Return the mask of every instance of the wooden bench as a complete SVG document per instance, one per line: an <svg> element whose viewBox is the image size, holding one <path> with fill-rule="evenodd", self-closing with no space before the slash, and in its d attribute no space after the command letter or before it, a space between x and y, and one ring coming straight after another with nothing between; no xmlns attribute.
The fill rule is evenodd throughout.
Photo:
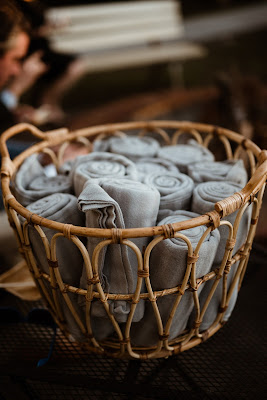
<svg viewBox="0 0 267 400"><path fill-rule="evenodd" d="M88 72L94 72L164 63L178 63L189 59L202 57L206 53L204 48L194 43L185 41L183 37L184 27L180 3L174 0L157 1L127 1L115 3L92 5L61 6L48 9L46 15L47 20L56 25L63 25L50 34L51 45L54 50L65 53L74 54L85 57L88 61Z"/></svg>

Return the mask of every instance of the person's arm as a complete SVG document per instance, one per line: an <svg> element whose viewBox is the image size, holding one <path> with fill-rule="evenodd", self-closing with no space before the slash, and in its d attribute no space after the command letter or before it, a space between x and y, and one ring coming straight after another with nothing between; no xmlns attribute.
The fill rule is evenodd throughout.
<svg viewBox="0 0 267 400"><path fill-rule="evenodd" d="M13 79L8 88L9 92L10 92L19 99L23 93L27 91L30 87L34 85L38 78L42 75L48 70L48 66L41 60L42 55L42 51L37 51L31 55L24 61L21 72L18 76Z"/></svg>

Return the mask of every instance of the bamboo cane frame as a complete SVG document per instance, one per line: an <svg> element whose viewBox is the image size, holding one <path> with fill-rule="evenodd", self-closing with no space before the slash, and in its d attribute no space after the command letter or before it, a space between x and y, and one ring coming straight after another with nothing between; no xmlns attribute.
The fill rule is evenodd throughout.
<svg viewBox="0 0 267 400"><path fill-rule="evenodd" d="M136 122L109 124L86 128L70 132L64 128L44 133L30 124L19 124L9 129L1 135L0 144L2 157L1 180L4 202L10 224L15 232L19 248L46 302L61 330L68 336L69 334L59 300L60 295L87 339L81 346L86 350L119 358L149 359L169 356L189 349L199 344L217 332L224 324L223 317L235 286L241 287L255 233L264 191L267 171L267 152L237 133L220 127L184 121L144 121ZM49 155L58 170L63 159L64 153L70 143L75 142L83 144L90 153L92 149L92 142L96 139L102 139L111 135L122 137L132 130L137 131L140 137L155 132L168 145L178 143L180 135L186 133L195 139L198 143L208 147L214 137L218 137L224 147L227 159L238 159L243 150L247 155L251 171L251 179L241 191L215 204L214 210L197 218L165 226L124 229L118 230L87 228L64 224L46 219L31 213L20 204L11 193L10 182L14 174L26 158L35 152L43 152ZM120 243L126 245L135 253L138 264L137 284L134 293L128 294L105 293L99 280L99 256L102 249L113 243ZM149 276L150 252L159 242L173 237L180 238L186 242L188 250L188 261L183 280L177 287L156 291L152 288ZM57 242L60 237L66 237L76 245L82 255L87 276L87 288L77 288L64 284L58 267L56 253ZM204 240L211 230L222 225L228 226L229 234L222 263L218 269L214 270L199 278L196 277L196 267L199 251ZM131 325L138 301L147 301L151 302L157 325L159 338L156 346L134 348L131 343ZM191 329L181 333L175 340L168 339L174 315L186 290L191 290L196 312L195 323ZM115 330L116 338L99 341L93 336L90 315L92 301L100 301ZM25 130L29 130L40 142L33 145L11 161L6 144L7 140ZM223 282L223 290L220 309L215 320L205 332L200 332L200 326L207 308L219 283L221 278ZM41 237L49 266L49 274L41 271L34 258L28 232L31 224ZM241 248L232 256L234 244L241 217L250 203L253 203L252 217L247 239ZM124 331L111 312L108 303L117 299L128 301L131 305ZM164 327L157 303L157 299L170 294L177 296ZM181 231L206 224L207 229L194 250L190 241ZM68 293L75 293L85 301L85 323L81 321L70 301ZM80 240L79 236L103 238L96 247L91 261L86 248ZM211 279L215 279L210 293L201 309L197 289ZM143 254L131 240L140 237L152 237ZM239 265L230 286L227 291L227 277L232 265L239 261ZM57 231L49 243L43 231L42 226ZM234 225L220 219L238 210ZM24 217L26 221L22 227L18 216ZM147 292L140 291L144 280ZM231 141L238 146L232 151ZM58 146L58 153L52 150L53 146ZM47 289L47 285L52 289L52 297ZM166 131L172 130L172 135Z"/></svg>

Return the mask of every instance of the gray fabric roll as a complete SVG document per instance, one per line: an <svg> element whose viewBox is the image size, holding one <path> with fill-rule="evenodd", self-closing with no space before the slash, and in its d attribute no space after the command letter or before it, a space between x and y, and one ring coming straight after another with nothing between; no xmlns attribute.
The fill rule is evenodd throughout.
<svg viewBox="0 0 267 400"><path fill-rule="evenodd" d="M221 304L223 289L223 283L221 279L217 287L205 313L200 327L200 331L204 331L210 327L215 320L217 316L219 308ZM223 317L223 321L228 321L235 306L238 294L238 281L235 286L227 308ZM201 309L203 306L205 301L209 294L211 289L214 282L214 278L205 283L199 299ZM227 277L227 290L229 290L231 284L234 278L236 272L238 268L239 262L233 264L230 271ZM190 317L189 323L189 327L191 327L195 317L194 311Z"/></svg>
<svg viewBox="0 0 267 400"><path fill-rule="evenodd" d="M178 173L179 169L171 162L167 160L162 159L155 157L157 158L144 157L146 158L140 158L140 159L136 161L136 165L138 172L138 180L142 182L144 182L145 177L150 174L153 173L164 173L169 172Z"/></svg>
<svg viewBox="0 0 267 400"><path fill-rule="evenodd" d="M60 165L59 169L59 173L63 175L69 175L71 171L73 168L73 166L75 162L75 158L73 159L71 159L66 161L61 165Z"/></svg>
<svg viewBox="0 0 267 400"><path fill-rule="evenodd" d="M137 160L141 157L155 157L160 147L158 141L150 137L127 136L122 138L116 137L112 137L108 139L94 142L94 151L108 151L113 153L120 154L128 158L133 161Z"/></svg>
<svg viewBox="0 0 267 400"><path fill-rule="evenodd" d="M171 239L166 239L158 243L153 249L150 256L150 279L153 290L162 290L174 287L181 284L187 268L187 260L188 248L186 242L179 238L173 238ZM155 316L150 302L147 302L144 317L140 322L132 325L131 336L133 345L148 346L155 345L158 340L158 331ZM207 236L200 249L199 254L199 258L196 264L196 277L198 278L209 272L214 259L220 238L219 231L216 229ZM177 337L185 328L194 306L193 295L190 291L186 290L175 313L171 327L169 339ZM157 303L163 323L163 327L165 326L176 298L178 294L171 294L157 299ZM158 225L173 223L187 220L199 216L198 214L187 211L176 211L161 221ZM203 226L194 227L180 232L189 238L194 249L207 228ZM202 290L201 284L198 293Z"/></svg>
<svg viewBox="0 0 267 400"><path fill-rule="evenodd" d="M227 181L235 183L243 187L247 182L248 178L246 169L245 168L243 160L228 160L220 162L214 161L203 161L192 164L188 166L188 175L193 179L195 183L200 183L208 181Z"/></svg>
<svg viewBox="0 0 267 400"><path fill-rule="evenodd" d="M76 159L71 172L70 173L70 177L73 183L75 193L78 198L83 189L85 183L89 180L109 177L110 178L125 178L134 180L138 180L138 173L136 167L132 161L121 155L118 155L106 152L94 152L87 155L78 157Z"/></svg>
<svg viewBox="0 0 267 400"><path fill-rule="evenodd" d="M45 170L38 161L38 154L33 154L24 161L21 167L18 171L14 179L13 186L14 194L17 200L24 206L26 206L31 203L49 195L60 192L61 193L72 193L73 191L71 182L69 178L63 175L59 175L51 177L46 176Z"/></svg>
<svg viewBox="0 0 267 400"><path fill-rule="evenodd" d="M192 210L201 214L203 214L213 209L216 202L234 194L242 188L242 186L228 182L216 182L213 181L201 183L193 190L192 206ZM221 296L223 283L221 279L210 304L204 316L200 329L203 330L207 329L212 323L216 317L221 300ZM245 241L248 233L251 217L252 209L250 205L245 211L240 222L236 238L236 243L233 251L233 255L235 254ZM224 255L226 242L229 234L229 229L224 226L220 226L219 228L221 238L218 250L214 260L213 269L218 268L221 264ZM237 296L237 284L229 303L224 319L227 320L230 316L236 302ZM200 301L203 305L212 285L212 282L210 281L206 283L200 297ZM238 212L238 210L236 211L222 219L228 221L233 225ZM234 264L228 276L228 289L233 278L238 264Z"/></svg>
<svg viewBox="0 0 267 400"><path fill-rule="evenodd" d="M31 204L27 207L29 211L43 217L55 221L80 226L85 226L85 219L84 214L77 208L77 198L71 194L59 193L50 195ZM61 275L63 282L69 285L79 287L80 279L82 273L83 263L83 258L79 250L76 245L65 237L61 237L57 240L56 251L59 271ZM49 267L43 243L39 234L34 227L29 226L29 237L34 255L39 268L46 273L49 273ZM60 291L57 292L63 313L66 320L68 330L76 340L83 340L84 338L80 329L73 317ZM80 310L78 304L78 295L68 293L69 297L76 310L80 315ZM41 227L50 243L53 235L58 232L45 227ZM48 288L52 297L52 290Z"/></svg>
<svg viewBox="0 0 267 400"><path fill-rule="evenodd" d="M167 209L175 211L178 210L189 210L191 205L191 200L194 187L194 183L192 179L188 176L184 174L180 173L167 172L165 173L160 173L148 174L144 179L144 183L150 186L154 186L159 192L161 196L160 201L160 209L163 210Z"/></svg>
<svg viewBox="0 0 267 400"><path fill-rule="evenodd" d="M219 182L212 181L201 183L194 188L192 199L192 211L200 214L204 214L214 209L215 203L238 192L242 187L234 183L226 182ZM251 206L249 206L242 217L238 230L236 240L236 244L233 251L233 256L245 241L248 232L251 216ZM225 246L229 233L229 229L225 226L220 226L219 229L221 236L221 240L219 248L214 261L215 264L221 264L225 250ZM233 224L239 210L222 219L228 221Z"/></svg>
<svg viewBox="0 0 267 400"><path fill-rule="evenodd" d="M135 182L127 179L102 179L97 182L89 181L85 184L84 189L77 200L80 208L86 215L86 226L93 228L102 228L106 229L117 228L121 229L128 228L151 226L155 226L159 206L160 196L157 190L139 182ZM110 293L125 294L134 293L137 281L137 260L135 254L130 248L123 244L112 244L104 248L100 254L99 265L99 273L103 290ZM130 309L130 304L125 301L110 301L110 308L118 322L126 322ZM95 301L92 306L92 316L107 318L107 315L100 301ZM91 258L96 245L103 240L100 238L93 237L88 239L87 246L89 254ZM140 302L137 307L134 316L136 322L142 318L144 310L144 302ZM142 248L148 244L149 238L137 238L132 240L142 252ZM86 272L84 270L81 281L81 286L86 288Z"/></svg>
<svg viewBox="0 0 267 400"><path fill-rule="evenodd" d="M192 139L188 144L183 144L164 146L159 149L157 156L161 158L166 159L174 163L179 169L183 173L187 173L187 169L189 165L195 162L202 161L214 161L214 156L212 152L205 147L199 144Z"/></svg>

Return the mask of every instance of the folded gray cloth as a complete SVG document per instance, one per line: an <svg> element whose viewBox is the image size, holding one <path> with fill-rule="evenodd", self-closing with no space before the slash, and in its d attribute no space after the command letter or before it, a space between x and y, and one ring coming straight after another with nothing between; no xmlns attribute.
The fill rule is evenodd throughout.
<svg viewBox="0 0 267 400"><path fill-rule="evenodd" d="M136 167L132 161L121 155L118 155L106 152L94 152L84 156L80 156L76 158L72 169L70 173L70 179L72 180L76 196L78 197L82 191L85 183L89 180L109 177L116 178L125 178L134 180L138 180L138 173Z"/></svg>
<svg viewBox="0 0 267 400"><path fill-rule="evenodd" d="M192 205L192 210L201 214L203 214L213 209L216 202L232 195L243 187L234 183L226 182L217 182L211 181L198 184L193 192ZM218 308L221 303L221 298L223 283L221 279L205 314L200 329L203 330L207 329L213 322L218 312ZM236 243L233 250L233 255L235 254L245 241L248 233L251 217L252 209L250 205L245 211L240 222L236 237ZM221 237L217 253L215 257L212 269L220 267L224 255L226 243L229 233L229 229L225 226L220 226L219 229ZM230 316L236 302L237 296L237 285L236 285L223 320L227 320ZM212 286L213 281L208 281L200 295L200 302L202 306ZM237 264L234 264L228 276L228 289L233 279L237 268ZM228 221L233 225L238 212L238 210L236 211L222 219Z"/></svg>
<svg viewBox="0 0 267 400"><path fill-rule="evenodd" d="M81 210L86 213L86 226L93 228L102 228L106 229L117 228L121 229L128 228L151 226L155 226L159 206L160 196L157 190L139 182L134 182L127 179L102 179L97 183L92 181L88 181L78 199L78 203ZM110 293L125 294L134 293L137 281L137 269L138 265L136 256L132 249L123 244L112 244L105 247L100 254L99 261L99 274L103 290ZM126 322L130 309L130 304L125 301L109 301L110 309L118 322ZM92 316L97 317L108 318L101 301L95 301L92 305ZM95 246L104 239L93 237L88 238L87 247L91 260ZM140 301L136 309L134 316L134 321L142 319L144 309L144 302ZM143 246L147 246L149 238L141 238L131 239L142 252ZM86 272L84 269L81 281L81 287L86 287Z"/></svg>
<svg viewBox="0 0 267 400"><path fill-rule="evenodd" d="M24 207L31 203L49 195L55 193L72 193L73 191L71 181L67 176L61 175L50 177L46 176L45 170L38 161L38 154L33 154L25 160L16 174L13 183L13 190L16 198Z"/></svg>
<svg viewBox="0 0 267 400"><path fill-rule="evenodd" d="M214 161L214 156L212 152L204 146L200 145L194 140L190 140L187 144L182 144L166 146L161 147L158 152L157 156L161 158L166 159L174 163L179 169L183 173L187 173L187 169L189 165L195 162L202 161Z"/></svg>
<svg viewBox="0 0 267 400"><path fill-rule="evenodd" d="M150 137L127 136L122 138L118 137L112 137L108 139L103 140L94 142L94 151L109 151L109 152L123 155L133 161L137 160L141 157L155 157L160 147L160 146L158 141Z"/></svg>
<svg viewBox="0 0 267 400"><path fill-rule="evenodd" d="M42 217L55 221L80 226L85 226L85 219L84 214L77 208L77 198L71 194L60 193L50 195L31 204L26 208L31 212L37 214ZM79 250L75 244L64 236L57 239L56 246L56 253L58 262L58 266L63 282L69 285L79 287L80 279L82 273L83 263L83 258ZM49 266L44 246L39 234L33 226L29 225L29 237L33 253L37 264L40 269L46 273L49 273ZM68 330L76 340L81 340L85 339L80 329L70 311L65 301L61 292L57 290L58 295L62 311L66 321ZM78 295L68 293L69 298L74 306L77 313L81 316L78 304ZM50 243L53 235L58 232L45 227L41 227ZM52 297L52 289L47 284L47 289Z"/></svg>
<svg viewBox="0 0 267 400"><path fill-rule="evenodd" d="M219 182L212 181L201 183L194 188L192 199L192 211L200 214L204 214L214 209L215 203L234 194L242 188L241 186L230 182ZM251 216L251 205L246 210L243 215L237 232L236 243L233 252L233 256L245 241L248 232ZM226 241L228 240L229 230L226 226L220 226L219 229L221 236L221 240L219 248L215 258L214 263L219 265L222 261L225 250ZM233 224L239 210L222 219L228 221Z"/></svg>
<svg viewBox="0 0 267 400"><path fill-rule="evenodd" d="M162 290L176 287L178 285L182 284L187 267L187 261L188 247L185 241L180 238L164 239L156 245L153 249L150 256L150 279L153 291ZM157 325L153 309L149 300L146 305L145 313L143 319L139 322L132 325L131 336L133 345L139 345L148 346L155 345L159 339ZM198 278L209 272L219 243L220 237L218 230L216 229L208 234L201 247L199 253L199 258L196 264L196 277ZM177 337L185 328L194 306L193 293L188 290L186 290L175 313L171 327L169 339ZM164 328L166 324L177 296L176 293L157 298L157 303ZM168 224L187 220L199 216L198 214L187 211L177 211L160 221L159 225ZM200 226L180 232L191 241L194 250L197 244L206 230L207 226ZM202 289L202 285L198 288L198 294Z"/></svg>
<svg viewBox="0 0 267 400"><path fill-rule="evenodd" d="M188 176L184 174L175 172L166 172L164 173L160 173L148 174L144 179L144 183L150 186L154 186L160 193L161 196L160 201L160 210L164 210L167 209L175 211L178 210L186 210L190 209L191 204L191 200L194 187L194 183L192 179Z"/></svg>
<svg viewBox="0 0 267 400"><path fill-rule="evenodd" d="M161 159L157 157L153 158L149 157L143 157L145 158L141 158L136 161L136 165L138 172L138 180L142 182L143 182L145 177L149 174L154 173L160 173L171 172L178 173L179 169L171 162L167 160Z"/></svg>
<svg viewBox="0 0 267 400"><path fill-rule="evenodd" d="M246 169L245 168L243 160L227 160L222 162L212 161L203 161L194 163L188 166L188 175L193 179L196 184L208 181L227 181L235 183L243 187L247 182L248 178Z"/></svg>

